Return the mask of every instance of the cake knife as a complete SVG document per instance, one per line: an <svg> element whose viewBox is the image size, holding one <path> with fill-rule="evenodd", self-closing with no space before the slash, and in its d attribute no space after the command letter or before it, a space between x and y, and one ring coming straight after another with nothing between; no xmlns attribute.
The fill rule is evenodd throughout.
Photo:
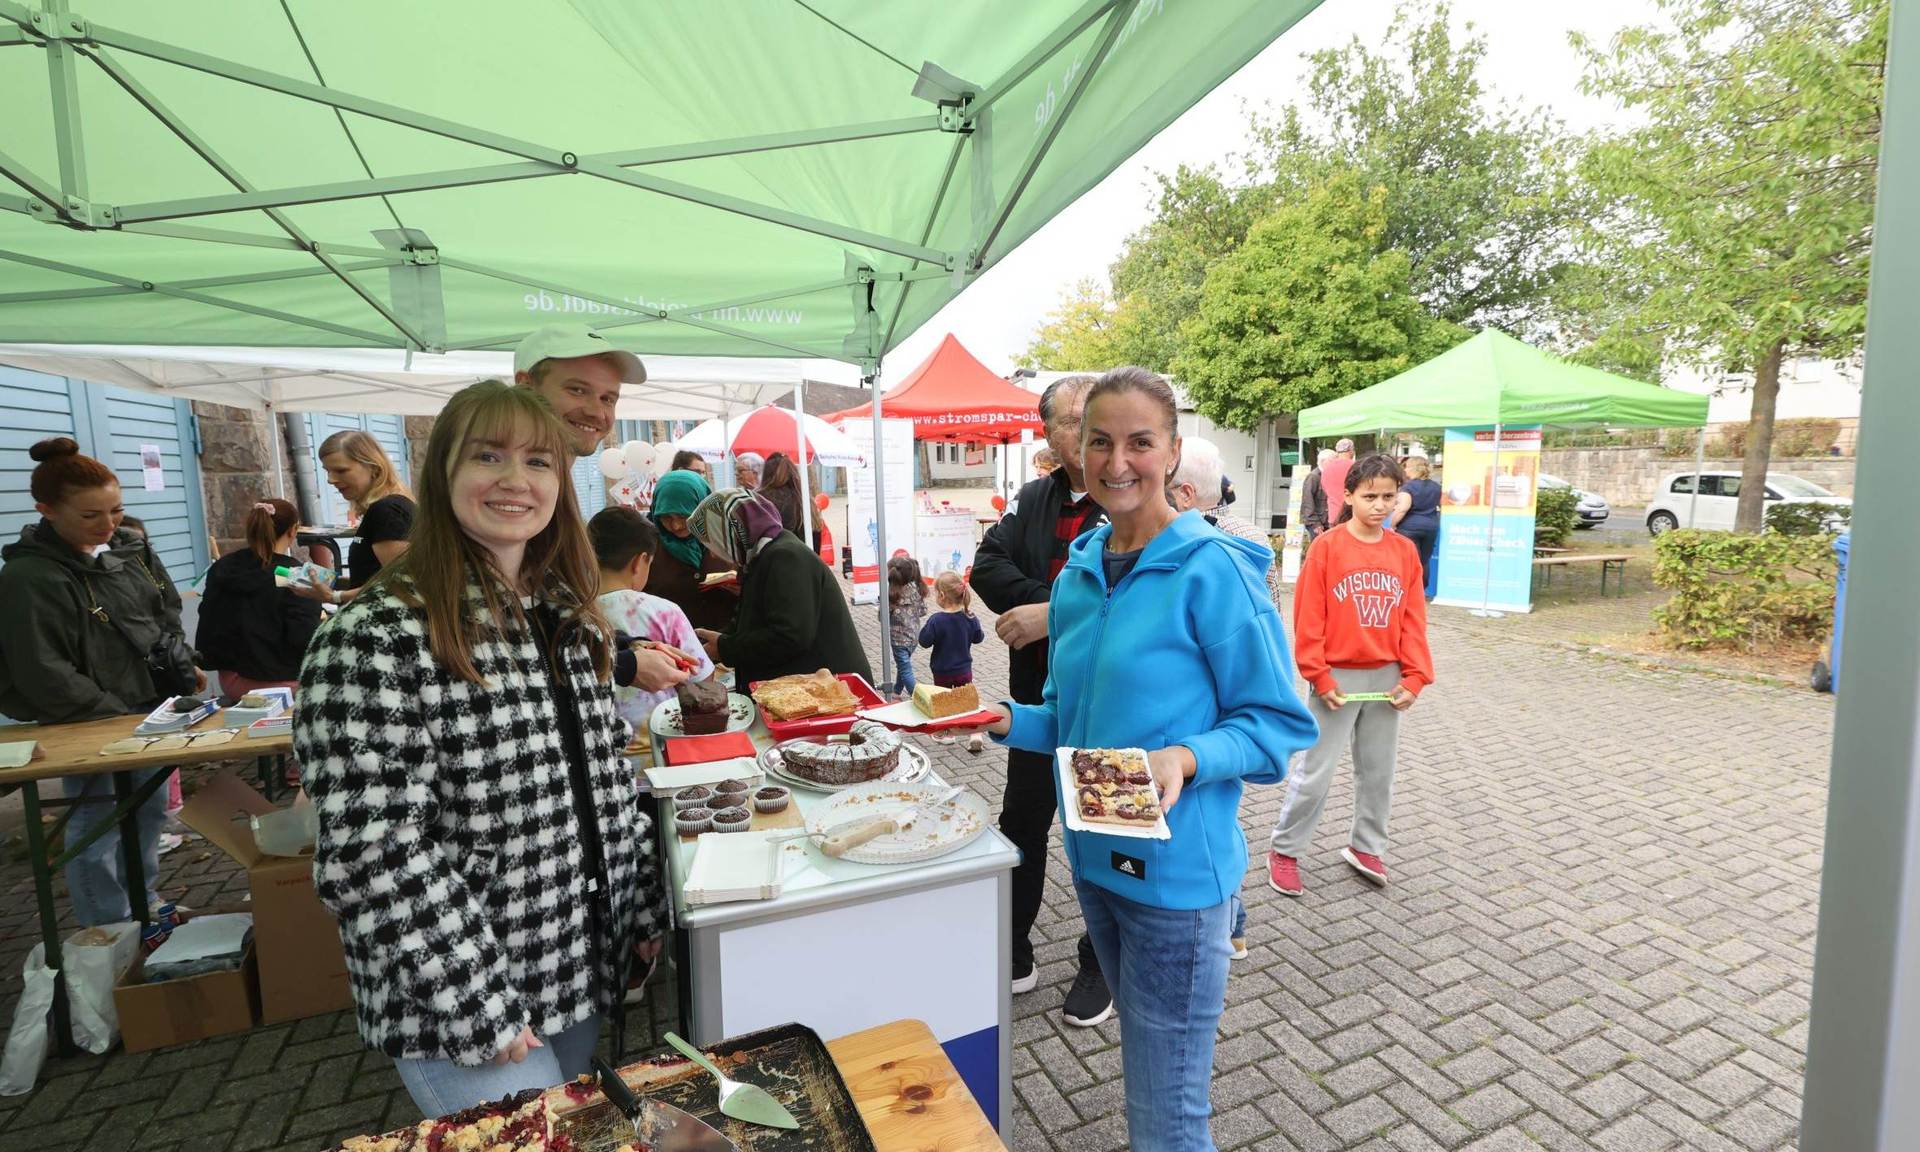
<svg viewBox="0 0 1920 1152"><path fill-rule="evenodd" d="M841 825L828 832L820 850L827 856L836 858L882 835L901 831L907 828L924 809L943 807L965 790L964 785L956 785L930 798L888 815Z"/></svg>
<svg viewBox="0 0 1920 1152"><path fill-rule="evenodd" d="M654 1100L637 1097L625 1083L616 1070L596 1056L592 1062L603 1094L632 1124L639 1144L656 1152L739 1152L738 1147L715 1128L682 1109Z"/></svg>

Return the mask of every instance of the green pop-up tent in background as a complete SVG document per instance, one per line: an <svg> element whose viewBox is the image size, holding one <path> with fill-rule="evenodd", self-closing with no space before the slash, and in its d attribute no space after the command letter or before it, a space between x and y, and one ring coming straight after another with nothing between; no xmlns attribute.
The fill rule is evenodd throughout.
<svg viewBox="0 0 1920 1152"><path fill-rule="evenodd" d="M1530 610L1534 497L1542 428L1699 426L1707 422L1708 397L1677 391L1566 361L1490 328L1435 357L1374 386L1300 412L1299 436L1316 439L1400 431L1447 429L1447 494L1441 505L1436 604L1477 605L1476 615Z"/></svg>
<svg viewBox="0 0 1920 1152"><path fill-rule="evenodd" d="M1696 426L1706 423L1709 398L1631 379L1563 360L1494 329L1485 330L1434 358L1371 387L1299 413L1299 435L1313 439L1397 431L1493 425L1538 425L1551 428Z"/></svg>

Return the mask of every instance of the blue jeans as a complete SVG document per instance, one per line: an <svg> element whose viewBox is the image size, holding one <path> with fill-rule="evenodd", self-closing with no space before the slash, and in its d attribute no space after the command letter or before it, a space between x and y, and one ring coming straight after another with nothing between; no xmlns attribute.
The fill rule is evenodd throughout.
<svg viewBox="0 0 1920 1152"><path fill-rule="evenodd" d="M74 918L88 927L130 920L131 912L126 885L120 832L109 830L66 864L64 871ZM70 799L85 798L74 806L65 834L66 843L73 843L106 820L117 801L110 774L62 778L62 793ZM135 820L150 914L157 906L158 837L166 819L167 788L161 785L136 812ZM137 770L131 774L135 789L156 775L167 775L173 768Z"/></svg>
<svg viewBox="0 0 1920 1152"><path fill-rule="evenodd" d="M602 1017L597 1014L553 1036L539 1036L545 1047L529 1050L524 1062L473 1066L458 1065L447 1059L395 1059L395 1067L418 1109L428 1118L435 1118L528 1089L553 1087L589 1071Z"/></svg>
<svg viewBox="0 0 1920 1152"><path fill-rule="evenodd" d="M914 650L913 646L894 645L892 649L896 669L895 692L904 695L911 695L917 686L912 662Z"/></svg>
<svg viewBox="0 0 1920 1152"><path fill-rule="evenodd" d="M1246 912L1244 904L1240 896L1236 893L1230 897L1229 901L1231 910L1230 916L1231 924L1230 937L1236 940L1245 936Z"/></svg>
<svg viewBox="0 0 1920 1152"><path fill-rule="evenodd" d="M1130 1146L1140 1152L1212 1152L1209 1093L1218 1020L1222 1014L1230 960L1231 901L1199 910L1170 910L1139 904L1090 883L1075 883L1089 937L1112 992L1121 1027L1122 1061Z"/></svg>

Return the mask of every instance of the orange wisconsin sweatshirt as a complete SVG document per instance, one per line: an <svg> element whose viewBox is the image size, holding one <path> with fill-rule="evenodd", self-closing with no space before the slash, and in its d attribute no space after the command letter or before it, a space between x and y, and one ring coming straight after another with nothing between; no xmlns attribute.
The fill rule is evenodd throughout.
<svg viewBox="0 0 1920 1152"><path fill-rule="evenodd" d="M1413 542L1391 531L1372 544L1358 540L1344 524L1321 535L1312 543L1303 562L1294 593L1295 652L1299 671L1318 695L1337 688L1331 668L1371 669L1397 662L1402 668L1401 685L1416 695L1434 679L1426 632L1426 606L1420 560Z"/></svg>

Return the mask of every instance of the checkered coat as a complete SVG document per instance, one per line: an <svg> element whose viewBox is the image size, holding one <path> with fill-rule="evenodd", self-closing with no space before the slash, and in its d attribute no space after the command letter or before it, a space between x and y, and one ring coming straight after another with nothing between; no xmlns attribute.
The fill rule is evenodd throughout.
<svg viewBox="0 0 1920 1152"><path fill-rule="evenodd" d="M489 1059L527 1026L543 1037L620 1006L629 943L663 931L664 911L650 821L639 799L632 770L620 757L626 728L583 643L563 647L559 655L578 702L610 892L611 924L595 937L587 874L546 660L530 632L475 643L472 659L485 684L459 680L435 661L428 646L424 610L407 608L384 586L360 595L317 632L305 657L293 720L294 747L320 824L313 871L318 895L339 921L362 1038L395 1058L446 1058L469 1066ZM488 618L478 585L468 587L469 619Z"/></svg>

